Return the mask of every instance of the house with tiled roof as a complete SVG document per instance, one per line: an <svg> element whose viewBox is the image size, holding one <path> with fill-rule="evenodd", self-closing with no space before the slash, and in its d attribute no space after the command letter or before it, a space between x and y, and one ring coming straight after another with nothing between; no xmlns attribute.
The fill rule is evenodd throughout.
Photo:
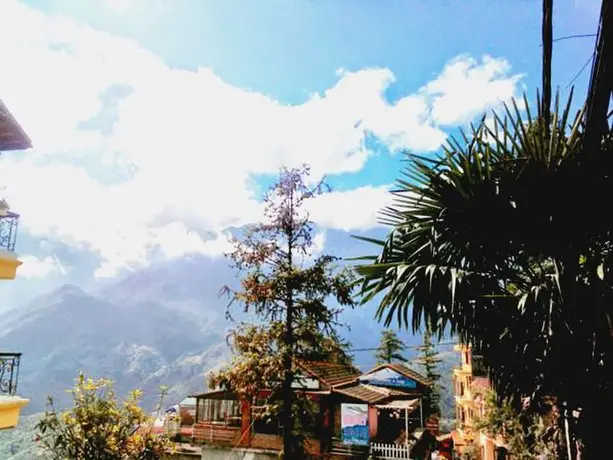
<svg viewBox="0 0 613 460"><path fill-rule="evenodd" d="M392 443L403 430L411 431L424 425L423 400L428 397L429 383L425 377L406 366L395 364L379 366L365 373L350 365L315 361L300 361L295 364L299 372L294 388L304 394L319 407L316 423L307 434L307 446L313 455L341 456L350 452L368 450L370 441ZM219 389L192 396L196 399L195 421L192 429L193 443L210 447L243 448L278 451L282 448L282 427L279 419L266 419L256 416L269 403L270 391L263 390L254 401L241 400L230 392ZM347 420L356 420L348 414L350 410L363 417L362 428L358 427L363 439L357 443L347 438L347 428L355 435L356 426L347 426Z"/></svg>

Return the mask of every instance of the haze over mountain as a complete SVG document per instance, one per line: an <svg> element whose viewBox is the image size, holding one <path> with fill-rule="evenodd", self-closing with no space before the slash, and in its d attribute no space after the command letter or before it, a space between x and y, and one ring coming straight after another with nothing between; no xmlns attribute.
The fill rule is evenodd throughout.
<svg viewBox="0 0 613 460"><path fill-rule="evenodd" d="M205 390L205 374L212 369L227 363L230 355L226 340L227 330L233 326L225 317L227 299L218 295L221 285L237 283L237 278L224 259L213 259L199 254L178 258L134 271L124 277L87 292L75 285L67 284L21 307L7 312L0 323L0 345L3 349L23 352L19 381L19 394L32 399L23 415L41 413L45 408L47 396L53 396L57 408L63 408L70 404L71 396L65 390L71 387L80 370L93 377L107 377L112 379L120 396L137 387L144 390L143 406L148 410L156 410L160 385L171 386L163 406L175 404L188 395ZM340 320L350 327L341 331L351 343L353 348L365 349L377 347L382 326L374 320L374 304L345 312ZM22 418L20 428L0 438L0 454L19 460L29 458L38 447L34 441L36 416ZM439 370L443 378L442 408L444 417L450 418L453 410L451 368L458 359L448 348L442 348L444 359ZM375 366L373 350L354 352L355 364L363 370ZM355 251L348 248L346 238L334 241L337 235L331 235L332 243L346 256L355 255ZM409 345L419 344L422 338L403 332L399 335ZM417 350L411 349L404 354L407 359L414 358Z"/></svg>
<svg viewBox="0 0 613 460"><path fill-rule="evenodd" d="M225 360L228 353L225 338L224 300L216 298L219 286L215 280L216 270L207 269L208 258L188 257L138 271L96 293L88 293L73 285L65 285L27 305L4 316L0 331L0 342L3 346L23 353L19 384L20 393L33 399L26 412L37 412L44 409L47 395L53 395L59 405L64 405L71 397L63 391L71 386L80 370L92 376L113 378L120 395L137 386L145 391L145 406L152 407L160 384L172 385L168 401L176 401L189 393L204 389L204 372Z"/></svg>
<svg viewBox="0 0 613 460"><path fill-rule="evenodd" d="M0 330L0 342L3 348L23 352L19 383L19 393L32 399L26 413L44 411L47 396L51 394L60 407L71 401L65 390L70 387L81 369L89 376L112 378L120 395L133 388L142 388L145 394L144 405L151 409L157 400L158 387L163 384L172 386L166 403L174 403L191 393L202 391L205 387L205 374L212 368L226 363L229 356L226 335L232 324L225 317L227 299L218 295L221 286L238 281L224 260L195 255L176 259L138 270L93 292L86 292L75 285L66 285L4 315ZM341 320L350 327L341 331L357 349L377 346L381 326L374 321L372 308L360 307L345 313ZM356 353L356 363L362 367L373 366L372 352ZM417 343L420 337L402 336L408 343Z"/></svg>

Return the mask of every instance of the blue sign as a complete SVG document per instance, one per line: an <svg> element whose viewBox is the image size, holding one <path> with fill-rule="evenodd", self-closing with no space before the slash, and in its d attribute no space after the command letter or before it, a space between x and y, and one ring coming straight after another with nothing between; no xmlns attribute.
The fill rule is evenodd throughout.
<svg viewBox="0 0 613 460"><path fill-rule="evenodd" d="M369 442L368 411L368 405L362 404L341 404L341 431L342 441L344 444L359 445L367 446Z"/></svg>
<svg viewBox="0 0 613 460"><path fill-rule="evenodd" d="M356 425L358 426L344 427L342 429L342 440L344 444L359 445L367 446L369 442L369 430L368 426L364 425Z"/></svg>
<svg viewBox="0 0 613 460"><path fill-rule="evenodd" d="M414 389L418 386L415 381L388 368L385 368L371 374L360 377L360 382L383 387L393 387L409 389Z"/></svg>

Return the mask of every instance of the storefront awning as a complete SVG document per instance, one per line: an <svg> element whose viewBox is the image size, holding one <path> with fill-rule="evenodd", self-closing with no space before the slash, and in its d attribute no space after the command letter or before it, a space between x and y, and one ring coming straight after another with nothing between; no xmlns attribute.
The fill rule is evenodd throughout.
<svg viewBox="0 0 613 460"><path fill-rule="evenodd" d="M414 399L410 400L394 400L386 404L378 405L374 406L379 409L405 410L413 411L417 407L419 403L419 399Z"/></svg>

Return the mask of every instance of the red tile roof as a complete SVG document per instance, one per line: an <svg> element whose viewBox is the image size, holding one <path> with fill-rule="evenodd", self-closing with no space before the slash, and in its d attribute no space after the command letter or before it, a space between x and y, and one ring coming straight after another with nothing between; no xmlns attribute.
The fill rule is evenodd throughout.
<svg viewBox="0 0 613 460"><path fill-rule="evenodd" d="M338 385L356 380L361 374L359 370L352 366L348 365L324 362L316 361L301 361L297 364L313 377L319 380L326 385L331 386Z"/></svg>

